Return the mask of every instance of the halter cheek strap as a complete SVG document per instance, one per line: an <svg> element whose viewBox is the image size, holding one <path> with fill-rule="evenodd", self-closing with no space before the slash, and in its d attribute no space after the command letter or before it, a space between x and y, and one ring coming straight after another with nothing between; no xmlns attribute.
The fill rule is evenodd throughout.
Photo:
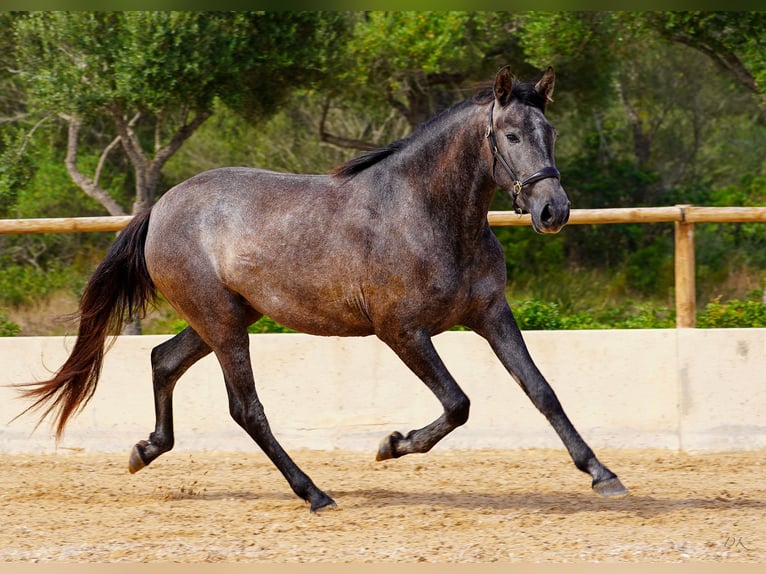
<svg viewBox="0 0 766 574"><path fill-rule="evenodd" d="M516 176L513 170L506 160L498 150L497 142L493 126L493 122L494 100L490 105L488 120L485 136L489 141L490 148L493 156L493 164L492 173L494 174L497 162L499 161L510 176L513 182L513 186L511 194L514 201L521 195L523 188L543 179L552 178L560 179L560 172L555 167L549 166L541 169L529 176L521 180Z"/></svg>

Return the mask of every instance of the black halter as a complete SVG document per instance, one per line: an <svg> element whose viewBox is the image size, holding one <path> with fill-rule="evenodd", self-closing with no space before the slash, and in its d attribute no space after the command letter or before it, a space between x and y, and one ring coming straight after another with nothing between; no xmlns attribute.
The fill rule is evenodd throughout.
<svg viewBox="0 0 766 574"><path fill-rule="evenodd" d="M519 180L511 167L505 159L499 152L493 126L493 119L494 101L490 104L488 120L485 136L489 141L490 148L493 156L493 164L492 173L494 174L498 159L514 182L511 194L515 204L524 187L528 186L543 179L552 178L560 179L560 172L556 168L551 166L543 168L522 180Z"/></svg>

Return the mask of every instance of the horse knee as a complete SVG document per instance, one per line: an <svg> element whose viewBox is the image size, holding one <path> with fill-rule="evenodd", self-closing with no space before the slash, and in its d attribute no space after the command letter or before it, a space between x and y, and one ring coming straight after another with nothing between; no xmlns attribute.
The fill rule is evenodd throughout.
<svg viewBox="0 0 766 574"><path fill-rule="evenodd" d="M533 391L527 391L527 393L533 403L540 412L547 417L558 413L562 411L562 406L557 396L551 387L547 383L543 386L538 387Z"/></svg>

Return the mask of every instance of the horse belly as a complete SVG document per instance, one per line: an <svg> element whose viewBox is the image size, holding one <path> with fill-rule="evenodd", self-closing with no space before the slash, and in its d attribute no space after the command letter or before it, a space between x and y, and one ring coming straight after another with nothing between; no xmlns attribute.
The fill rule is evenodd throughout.
<svg viewBox="0 0 766 574"><path fill-rule="evenodd" d="M254 308L283 326L309 334L333 336L359 336L372 334L373 330L360 291L353 288L355 282L349 268L343 269L333 262L294 263L292 258L282 255L271 260L263 252L255 256L247 257L240 254L236 265L228 267L226 282L230 288L236 291Z"/></svg>
<svg viewBox="0 0 766 574"><path fill-rule="evenodd" d="M323 302L322 307L311 307L304 304L291 306L284 305L284 300L264 308L263 313L281 325L302 333L325 336L366 336L374 333L371 323L364 317L349 310L349 306L345 303L340 303L329 301Z"/></svg>

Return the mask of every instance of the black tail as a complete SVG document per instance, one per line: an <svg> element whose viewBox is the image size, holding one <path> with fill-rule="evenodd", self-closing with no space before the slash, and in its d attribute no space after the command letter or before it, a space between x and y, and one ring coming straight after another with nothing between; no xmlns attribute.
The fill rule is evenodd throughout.
<svg viewBox="0 0 766 574"><path fill-rule="evenodd" d="M104 357L107 350L106 339L110 334L116 335L120 333L125 322L136 315L144 312L148 303L152 302L156 295L155 287L147 271L144 254L144 247L151 210L146 210L133 218L127 226L121 231L90 279L80 300L78 335L73 349L68 359L52 378L46 381L18 385L22 397L35 399L34 403L19 415L45 407L40 422L53 413L57 439L61 436L68 420L85 406L94 394L101 371Z"/></svg>

